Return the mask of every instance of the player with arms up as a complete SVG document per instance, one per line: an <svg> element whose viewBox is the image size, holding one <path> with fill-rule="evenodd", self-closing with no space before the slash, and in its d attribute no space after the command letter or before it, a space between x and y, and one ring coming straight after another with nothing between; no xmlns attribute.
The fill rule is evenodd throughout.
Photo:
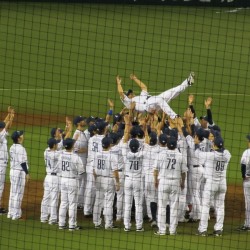
<svg viewBox="0 0 250 250"><path fill-rule="evenodd" d="M147 90L147 86L134 75L132 73L130 76L131 79L134 80L137 85L141 88L141 92L139 96L135 96L131 88L125 95L121 83L122 81L119 75L116 78L117 87L122 103L128 108L130 108L132 102L135 102L135 110L139 112L144 112L146 111L150 113L154 113L156 111L163 110L166 114L170 116L171 119L174 119L177 115L171 108L168 104L171 100L175 98L188 87L194 83L194 72L191 72L188 78L183 81L179 86L172 88L156 96L150 96Z"/></svg>

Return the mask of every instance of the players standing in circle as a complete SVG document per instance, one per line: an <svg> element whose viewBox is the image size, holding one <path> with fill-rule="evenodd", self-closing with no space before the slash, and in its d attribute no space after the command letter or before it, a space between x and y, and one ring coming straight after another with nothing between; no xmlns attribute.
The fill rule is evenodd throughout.
<svg viewBox="0 0 250 250"><path fill-rule="evenodd" d="M183 159L183 155L178 151L177 146L177 142L176 138L172 137L168 138L165 134L159 136L160 143L162 146L167 145L168 149L164 150L159 153L158 158L155 162L154 173L155 186L158 188L158 226L159 230L154 234L159 235L166 235L166 208L169 203L170 206L170 220L169 231L170 235L176 235L176 230L178 223L178 211L180 190L184 188L187 169L186 162L187 161Z"/></svg>
<svg viewBox="0 0 250 250"><path fill-rule="evenodd" d="M115 194L115 191L119 191L120 185L119 181L118 166L118 156L110 152L111 147L112 139L108 137L104 137L102 140L102 146L103 150L101 152L97 152L94 159L93 164L93 173L95 177L96 194L94 207L93 214L93 222L96 229L100 228L102 227L101 222L102 224L101 213L103 207L105 212L104 214L105 224L105 229L117 229L117 227L113 225L113 206Z"/></svg>
<svg viewBox="0 0 250 250"><path fill-rule="evenodd" d="M23 144L24 138L23 131L14 131L11 137L13 141L13 145L11 146L9 151L10 155L10 182L11 182L9 202L9 206L7 218L14 220L22 219L22 214L21 205L24 193L25 185L26 181L28 181L30 177L29 175L27 154L25 149L22 144Z"/></svg>
<svg viewBox="0 0 250 250"><path fill-rule="evenodd" d="M62 152L59 158L59 166L61 170L61 202L59 210L59 229L67 229L66 222L67 213L68 211L69 223L69 231L73 231L83 229L79 226L77 226L77 210L78 192L79 176L83 174L85 171L81 158L77 154L73 153L73 149L75 140L68 138L62 142L66 150Z"/></svg>
<svg viewBox="0 0 250 250"><path fill-rule="evenodd" d="M221 137L217 137L214 139L213 152L203 152L198 149L196 149L195 153L202 165L204 165L204 172L205 184L203 193L202 198L202 204L201 217L198 229L198 236L207 236L208 221L209 217L209 212L211 201L215 200L216 218L216 223L214 226L214 236L221 236L223 231L224 215L225 211L225 197L227 189L227 185L226 178L227 169L231 156L230 152L224 148L224 142ZM196 135L195 140L195 144L198 145L199 144L199 140Z"/></svg>
<svg viewBox="0 0 250 250"><path fill-rule="evenodd" d="M10 128L11 127L14 116L14 110L13 108L9 106L8 109L8 114L4 120L0 122L0 215L2 214L6 214L7 212L7 210L3 208L1 203L2 201L2 196L4 188L6 172L8 161L8 154L7 141L8 131Z"/></svg>
<svg viewBox="0 0 250 250"><path fill-rule="evenodd" d="M49 149L46 149L44 153L44 157L46 170L46 175L43 186L44 188L44 193L43 198L41 204L41 215L40 219L42 223L47 223L49 217L49 223L50 225L57 224L58 220L58 216L57 214L59 198L60 179L59 175L61 171L59 168L59 164L58 160L61 153L61 152L57 150L58 145L59 141L53 138L49 138L48 143Z"/></svg>
<svg viewBox="0 0 250 250"><path fill-rule="evenodd" d="M248 145L248 149L245 150L242 155L241 160L241 170L243 182L243 186L245 201L245 220L244 225L238 228L237 230L240 231L250 231L250 135L247 135Z"/></svg>

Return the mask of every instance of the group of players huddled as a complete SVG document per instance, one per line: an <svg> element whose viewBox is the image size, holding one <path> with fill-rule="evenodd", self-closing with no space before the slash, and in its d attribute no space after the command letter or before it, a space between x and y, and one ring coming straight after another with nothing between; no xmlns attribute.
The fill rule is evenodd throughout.
<svg viewBox="0 0 250 250"><path fill-rule="evenodd" d="M188 95L188 106L182 117L174 112L167 103L194 83L194 72L180 85L157 96L150 96L147 91L147 87L134 75L129 76L141 89L141 94L136 97L131 89L124 94L121 84L121 79L118 75L116 79L118 92L125 107L118 113L114 113L114 104L113 100L108 100L109 110L105 118L77 116L71 121L67 116L65 130L55 128L51 129L51 137L48 141L48 147L44 152L46 175L44 182L44 193L41 205L41 222L59 226L59 229L66 229L73 231L83 229L77 223L77 211L82 210L85 217L93 218L94 229L104 228L108 230L116 230L123 221L125 233L132 230L131 213L135 214L135 231L144 232L145 215L152 227L156 228L155 234L161 236L168 234L176 236L178 223L191 222L199 222L197 236L207 236L208 221L212 209L216 219L213 236L221 236L223 231L225 194L227 189L226 172L231 156L230 152L224 148L224 142L219 126L214 124L211 110L212 98L208 97L204 102L207 114L197 118L194 106L194 95ZM249 167L244 162L242 169L242 178L248 181ZM16 131L14 144L22 144L22 131ZM8 218L21 218L21 208L17 208L20 214L14 215L9 208ZM25 164L18 169L28 176L28 168ZM250 229L247 220L241 230ZM76 128L73 134L73 124ZM9 114L13 113L10 109Z"/></svg>

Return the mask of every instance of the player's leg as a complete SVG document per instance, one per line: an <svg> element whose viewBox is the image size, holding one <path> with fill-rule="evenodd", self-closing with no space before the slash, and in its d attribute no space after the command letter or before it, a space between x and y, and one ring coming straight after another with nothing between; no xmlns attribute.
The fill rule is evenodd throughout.
<svg viewBox="0 0 250 250"><path fill-rule="evenodd" d="M124 208L124 223L125 229L126 229L130 230L131 226L131 222L130 224L131 218L131 211L133 199L132 186L132 179L125 177L124 188L124 199L125 203Z"/></svg>
<svg viewBox="0 0 250 250"><path fill-rule="evenodd" d="M68 178L61 178L61 201L59 209L59 229L60 227L62 228L66 226L66 218L68 207Z"/></svg>
<svg viewBox="0 0 250 250"><path fill-rule="evenodd" d="M40 218L41 222L46 222L48 221L48 217L50 213L49 211L50 209L50 203L51 199L50 195L51 193L50 186L50 182L52 178L52 176L50 175L46 175L43 185L44 189L44 192L41 204L41 214Z"/></svg>
<svg viewBox="0 0 250 250"><path fill-rule="evenodd" d="M14 202L15 188L16 190L15 185L16 187L15 179L16 181L15 175L14 177L15 172L12 168L10 171L10 184L11 182L10 189L9 202L8 207L8 211L7 218L13 219L12 218L14 211Z"/></svg>
<svg viewBox="0 0 250 250"><path fill-rule="evenodd" d="M102 221L101 216L101 212L104 204L103 199L104 201L104 191L102 187L102 182L105 182L105 177L98 176L96 179L95 185L96 187L96 193L94 206L93 211L93 222L95 226L95 227L99 227L101 225Z"/></svg>
<svg viewBox="0 0 250 250"><path fill-rule="evenodd" d="M21 218L22 214L21 205L24 193L25 185L25 175L26 175L24 171L17 171L15 172L20 172L15 174L16 179L15 181L16 183L16 188L14 198L14 205L13 203L14 210L12 218L12 220L16 220L20 218Z"/></svg>
<svg viewBox="0 0 250 250"><path fill-rule="evenodd" d="M93 213L93 208L95 200L95 195L96 191L95 184L95 180L93 174L94 173L87 173L87 177L86 184L85 192L84 197L85 195L84 208L84 215L87 216L92 215Z"/></svg>
<svg viewBox="0 0 250 250"><path fill-rule="evenodd" d="M78 190L78 181L75 179L70 179L68 189L69 192L68 193L69 211L69 229L74 229L77 225L77 202L78 198L77 194Z"/></svg>
<svg viewBox="0 0 250 250"><path fill-rule="evenodd" d="M58 219L57 210L58 210L59 190L59 177L57 176L51 176L52 178L51 177L50 197L50 207L49 205L50 211L50 215L49 224L53 224L57 223Z"/></svg>
<svg viewBox="0 0 250 250"><path fill-rule="evenodd" d="M162 97L164 100L164 101L168 103L169 102L173 99L175 98L181 93L188 87L194 83L194 74L195 73L191 72L188 78L184 80L181 84L176 87L170 89L166 91L165 91L158 96Z"/></svg>
<svg viewBox="0 0 250 250"><path fill-rule="evenodd" d="M117 209L116 220L118 221L122 220L122 219L124 215L124 176L123 172L119 172L120 188L120 189L117 193L116 191L117 197L117 204L116 202Z"/></svg>
<svg viewBox="0 0 250 250"><path fill-rule="evenodd" d="M144 190L144 194L146 205L146 209L148 217L149 217L149 221L152 221L152 215L150 206L151 200L151 195L152 197L151 193L150 178L151 174L153 177L152 173L145 173Z"/></svg>
<svg viewBox="0 0 250 250"><path fill-rule="evenodd" d="M169 197L168 199L168 194L166 191L166 180L161 179L159 183L158 190L158 217L157 224L159 229L159 233L164 234L166 234L166 208L168 203Z"/></svg>
<svg viewBox="0 0 250 250"><path fill-rule="evenodd" d="M112 228L113 224L113 208L115 193L115 186L113 178L105 178L105 181L103 189L104 189L104 195L105 203L104 201L105 207L104 206L105 211L105 229L107 229Z"/></svg>
<svg viewBox="0 0 250 250"><path fill-rule="evenodd" d="M142 177L141 179L137 178L139 179L133 179L133 193L135 202L135 206L136 214L135 212L136 229L139 230L143 228L143 192L143 181Z"/></svg>
<svg viewBox="0 0 250 250"><path fill-rule="evenodd" d="M185 185L184 189L180 191L179 199L178 216L178 221L181 222L186 222L185 216L187 200L186 197L187 199L187 177L185 180Z"/></svg>
<svg viewBox="0 0 250 250"><path fill-rule="evenodd" d="M83 210L84 204L84 196L86 184L86 173L82 173L84 174L79 175L79 179L78 182L79 180L78 191L78 207L81 207Z"/></svg>
<svg viewBox="0 0 250 250"><path fill-rule="evenodd" d="M246 227L250 227L250 179L249 179L245 181L244 180L243 185L245 201L245 221L244 226Z"/></svg>
<svg viewBox="0 0 250 250"><path fill-rule="evenodd" d="M2 208L2 196L4 189L5 180L6 172L7 165L5 164L1 164L0 167L0 207L1 211L0 209L0 214L4 212L6 213L5 209Z"/></svg>
<svg viewBox="0 0 250 250"><path fill-rule="evenodd" d="M227 187L225 181L224 183L222 182L223 183L218 183L214 184L214 186L218 185L218 190L215 194L214 197L215 203L215 207L217 214L216 218L216 222L214 226L214 231L221 231L223 230L223 226L225 213L225 198Z"/></svg>

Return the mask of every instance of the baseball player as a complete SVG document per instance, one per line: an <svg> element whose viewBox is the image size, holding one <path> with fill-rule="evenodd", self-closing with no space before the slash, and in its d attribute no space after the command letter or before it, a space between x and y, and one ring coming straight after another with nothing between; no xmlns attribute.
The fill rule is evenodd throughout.
<svg viewBox="0 0 250 250"><path fill-rule="evenodd" d="M177 142L176 138L172 137L168 138L163 134L159 136L159 140L162 146L167 145L167 149L159 153L158 157L155 162L154 167L154 177L155 185L158 189L158 226L159 230L154 234L159 235L166 235L166 208L169 203L170 206L170 220L169 231L170 235L176 235L176 230L178 223L178 202L179 198L180 190L184 188L187 169L186 162L183 158L183 155L178 151L177 146Z"/></svg>
<svg viewBox="0 0 250 250"><path fill-rule="evenodd" d="M143 178L142 169L143 153L142 151L138 151L140 147L140 142L136 139L132 139L129 143L129 147L130 151L127 154L124 161L125 163L125 175L124 192L125 196L124 219L124 231L128 233L131 229L131 210L133 199L134 196L136 214L135 212L136 228L136 232L144 232L143 223Z"/></svg>
<svg viewBox="0 0 250 250"><path fill-rule="evenodd" d="M209 215L209 212L211 201L215 200L216 218L216 222L214 226L213 236L221 236L223 231L223 227L225 208L224 210L225 197L227 189L226 174L229 162L231 158L230 152L224 148L224 142L221 137L217 137L214 139L213 152L203 152L197 148L195 152L197 157L204 166L204 176L205 180L206 180L202 198L202 206L201 217L198 229L198 236L207 236L207 231ZM195 140L195 144L198 145L199 144L199 140L196 135Z"/></svg>
<svg viewBox="0 0 250 250"><path fill-rule="evenodd" d="M58 208L60 180L59 174L60 174L59 164L58 160L61 153L62 152L57 150L58 144L60 141L53 138L48 139L48 145L49 149L46 149L44 153L44 157L46 170L46 175L43 186L44 186L44 193L43 198L41 204L41 215L40 219L42 223L46 223L48 222L48 218L50 215L49 222L50 225L57 224L58 220L57 212Z"/></svg>
<svg viewBox="0 0 250 250"><path fill-rule="evenodd" d="M150 96L147 90L147 86L134 75L130 75L130 78L135 81L136 84L141 88L141 92L139 96L135 96L131 88L125 95L121 83L121 79L118 75L116 78L117 87L121 100L126 107L129 108L132 102L135 102L135 110L139 112L144 112L146 111L150 113L154 113L155 111L162 110L169 115L171 119L174 119L177 115L171 108L168 104L171 100L175 98L189 86L191 86L194 82L194 72L191 72L188 78L182 82L179 86L170 89L156 96Z"/></svg>
<svg viewBox="0 0 250 250"><path fill-rule="evenodd" d="M75 117L73 122L76 127L76 129L73 135L73 139L76 141L74 145L74 152L77 153L80 158L81 158L84 169L86 168L87 161L88 143L88 138L85 132L86 130L84 132L84 128L86 125L86 118L81 116L76 116L78 117ZM78 208L83 209L84 203L84 195L86 183L86 172L79 177L78 204Z"/></svg>
<svg viewBox="0 0 250 250"><path fill-rule="evenodd" d="M102 146L103 150L101 152L97 152L94 159L93 164L93 173L95 177L96 194L94 207L93 214L93 222L96 229L100 228L102 227L101 222L102 222L101 217L101 211L104 206L105 229L116 229L117 227L113 225L113 206L115 194L115 191L119 191L120 183L119 184L118 163L118 156L110 152L112 139L108 137L104 137L102 140Z"/></svg>
<svg viewBox="0 0 250 250"><path fill-rule="evenodd" d="M11 127L14 116L14 110L12 107L8 107L8 114L4 120L0 122L0 214L6 214L7 212L8 211L1 206L2 196L4 188L6 171L7 167L8 159L8 154L7 141L8 131L10 128Z"/></svg>
<svg viewBox="0 0 250 250"><path fill-rule="evenodd" d="M66 150L61 152L59 159L59 165L61 172L61 201L59 211L59 229L66 229L66 221L67 213L68 211L69 223L69 231L73 231L82 229L83 228L77 225L77 212L78 190L79 181L78 179L80 175L84 174L85 170L82 163L82 159L76 154L73 151L75 140L71 139L72 138L68 138L62 142Z"/></svg>
<svg viewBox="0 0 250 250"><path fill-rule="evenodd" d="M30 176L29 175L29 170L26 149L22 146L24 139L23 131L14 131L11 137L13 141L13 145L11 146L9 151L10 155L10 181L11 183L9 201L9 205L7 218L9 218L13 220L17 220L22 219L22 214L21 205L23 197L25 186L25 182L29 180Z"/></svg>
<svg viewBox="0 0 250 250"><path fill-rule="evenodd" d="M243 186L245 201L245 220L244 225L238 228L237 230L240 231L250 231L250 135L247 135L248 145L248 149L245 150L242 155L241 160L241 170L243 182Z"/></svg>

